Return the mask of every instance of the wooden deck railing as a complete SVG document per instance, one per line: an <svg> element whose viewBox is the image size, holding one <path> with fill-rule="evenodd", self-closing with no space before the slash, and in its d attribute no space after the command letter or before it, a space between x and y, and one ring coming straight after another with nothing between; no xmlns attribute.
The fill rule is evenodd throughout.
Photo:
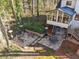
<svg viewBox="0 0 79 59"><path fill-rule="evenodd" d="M63 23L68 24L70 20L70 16L69 16L62 12L58 10L52 10L52 13L49 12L47 15L47 20L52 21Z"/></svg>
<svg viewBox="0 0 79 59"><path fill-rule="evenodd" d="M75 40L79 42L79 36L78 32L74 31L73 31L69 29L69 32L68 33L72 35L75 39Z"/></svg>

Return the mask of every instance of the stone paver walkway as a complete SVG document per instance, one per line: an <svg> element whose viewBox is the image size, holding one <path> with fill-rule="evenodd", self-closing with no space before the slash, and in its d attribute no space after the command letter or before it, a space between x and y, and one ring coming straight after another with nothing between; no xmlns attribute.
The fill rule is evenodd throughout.
<svg viewBox="0 0 79 59"><path fill-rule="evenodd" d="M52 43L49 39L50 38L45 39L47 38L43 38L43 39L39 41L39 44L41 44L45 46L55 50L59 49L64 39L59 40L56 44Z"/></svg>
<svg viewBox="0 0 79 59"><path fill-rule="evenodd" d="M32 35L32 36L26 33L24 33L24 36L20 37L20 40L24 40L23 41L24 46L28 46L34 42L32 41L35 41L38 37L39 36Z"/></svg>

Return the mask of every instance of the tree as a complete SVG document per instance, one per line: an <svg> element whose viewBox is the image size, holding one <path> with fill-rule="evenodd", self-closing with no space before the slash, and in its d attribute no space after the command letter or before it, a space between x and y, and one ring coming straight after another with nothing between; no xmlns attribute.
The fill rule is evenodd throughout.
<svg viewBox="0 0 79 59"><path fill-rule="evenodd" d="M2 32L4 37L6 41L8 52L9 50L9 43L7 34L4 24L3 26L2 18L6 17L6 13L4 12L8 12L7 9L8 11L7 5L8 7L8 2L7 1L9 0L1 0L0 3L0 13L1 11L0 16L0 26L1 32Z"/></svg>
<svg viewBox="0 0 79 59"><path fill-rule="evenodd" d="M32 17L33 15L33 0L32 1Z"/></svg>
<svg viewBox="0 0 79 59"><path fill-rule="evenodd" d="M37 17L39 17L39 0L37 0Z"/></svg>
<svg viewBox="0 0 79 59"><path fill-rule="evenodd" d="M9 50L9 43L7 33L5 30L5 28L1 20L1 17L0 20L0 26L1 32L2 32L4 37L6 41L7 47L8 52Z"/></svg>
<svg viewBox="0 0 79 59"><path fill-rule="evenodd" d="M15 12L14 0L9 0L9 4L12 10L12 14L14 15L15 20L17 20L16 11Z"/></svg>

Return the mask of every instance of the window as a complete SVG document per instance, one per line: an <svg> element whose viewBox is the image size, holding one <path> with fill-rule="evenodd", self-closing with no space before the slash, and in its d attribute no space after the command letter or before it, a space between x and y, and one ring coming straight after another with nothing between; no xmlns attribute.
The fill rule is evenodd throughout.
<svg viewBox="0 0 79 59"><path fill-rule="evenodd" d="M72 5L72 1L67 1L66 4L67 6L71 6Z"/></svg>

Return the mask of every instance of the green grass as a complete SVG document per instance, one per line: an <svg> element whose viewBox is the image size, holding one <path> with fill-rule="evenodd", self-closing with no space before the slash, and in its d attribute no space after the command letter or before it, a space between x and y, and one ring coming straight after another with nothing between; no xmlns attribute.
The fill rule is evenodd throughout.
<svg viewBox="0 0 79 59"><path fill-rule="evenodd" d="M33 31L41 33L44 31L44 27L41 22L38 22L34 21L36 22L30 21L31 22L27 21L29 22L24 23L24 28L26 28Z"/></svg>
<svg viewBox="0 0 79 59"><path fill-rule="evenodd" d="M40 20L35 20L37 19L33 20L35 19L22 19L22 20L21 24L20 22L18 22L19 24L15 26L19 29L27 29L35 32L42 33L44 32L44 21ZM19 26L23 25L22 26L22 27Z"/></svg>
<svg viewBox="0 0 79 59"><path fill-rule="evenodd" d="M31 17L22 17L21 20L16 20L16 25L15 25L11 27L14 31L15 34L16 32L16 31L24 29L27 29L38 33L42 33L40 34L44 33L44 27L46 24L46 16L42 15L38 17L40 18L38 19L39 18L35 16Z"/></svg>

